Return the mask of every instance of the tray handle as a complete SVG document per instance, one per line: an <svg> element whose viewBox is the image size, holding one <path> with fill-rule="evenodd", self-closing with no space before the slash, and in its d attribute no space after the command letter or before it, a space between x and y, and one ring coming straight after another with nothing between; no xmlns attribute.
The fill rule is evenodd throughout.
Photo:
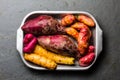
<svg viewBox="0 0 120 80"><path fill-rule="evenodd" d="M22 56L23 46L23 42L22 44L23 40L23 31L19 28L17 31L17 37L16 46L18 51ZM22 47L21 48L21 46L22 46Z"/></svg>

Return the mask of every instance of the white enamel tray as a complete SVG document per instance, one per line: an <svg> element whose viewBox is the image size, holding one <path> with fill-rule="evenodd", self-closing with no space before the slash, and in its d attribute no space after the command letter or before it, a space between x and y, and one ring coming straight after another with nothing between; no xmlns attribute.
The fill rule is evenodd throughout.
<svg viewBox="0 0 120 80"><path fill-rule="evenodd" d="M60 14L67 14L71 13L72 14L84 14L90 17L94 20L95 24L96 25L94 30L93 31L94 42L95 48L95 58L91 65L87 66L88 67L83 67L79 66L79 65L76 61L75 66L60 65L58 65L56 70L86 70L90 68L95 62L97 58L102 50L102 30L101 30L99 25L98 24L96 20L90 13L82 11L34 11L30 13L25 16L20 26L17 31L17 40L16 47L19 53L22 60L27 67L32 68L38 70L48 70L44 68L37 65L31 63L25 60L23 56L23 30L22 32L21 28L25 22L27 20L35 16L37 16L43 14L51 15L56 16Z"/></svg>

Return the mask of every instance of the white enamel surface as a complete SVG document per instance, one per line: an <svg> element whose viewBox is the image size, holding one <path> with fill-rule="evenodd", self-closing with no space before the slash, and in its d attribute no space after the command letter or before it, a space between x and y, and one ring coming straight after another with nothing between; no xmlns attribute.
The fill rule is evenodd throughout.
<svg viewBox="0 0 120 80"><path fill-rule="evenodd" d="M72 66L58 65L56 70L86 70L90 68L95 62L98 56L102 50L102 31L99 26L96 20L90 13L82 11L36 11L32 12L27 15L26 15L17 31L17 40L16 47L19 53L21 58L25 64L27 66L34 69L41 70L48 70L44 68L30 63L26 61L23 57L23 51L22 53L23 49L22 51L23 47L23 31L21 29L22 26L28 17L32 16L34 14L38 14L36 13L41 14L62 14L67 13L80 14L84 14L92 18L94 21L96 25L95 29L96 28L95 32L96 34L95 33L96 40L95 44L96 48L95 53L96 56L92 64L86 67L82 67L78 65L78 63L76 63L77 65L76 66Z"/></svg>

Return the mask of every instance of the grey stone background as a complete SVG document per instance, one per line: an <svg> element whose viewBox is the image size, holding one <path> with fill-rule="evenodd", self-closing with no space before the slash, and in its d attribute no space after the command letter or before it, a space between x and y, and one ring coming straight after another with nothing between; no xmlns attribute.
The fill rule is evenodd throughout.
<svg viewBox="0 0 120 80"><path fill-rule="evenodd" d="M120 80L120 66L119 68L120 62L120 5L119 7L120 0L0 0L0 80ZM104 33L103 38L104 39L103 44L103 50L100 55L97 61L91 69L87 71L39 71L28 68L24 65L16 49L16 31L20 25L22 20L26 14L27 14L32 11L36 11L34 10L44 10L51 11L49 10L56 11L60 11L64 10L69 11L86 11L92 14L97 20Z"/></svg>

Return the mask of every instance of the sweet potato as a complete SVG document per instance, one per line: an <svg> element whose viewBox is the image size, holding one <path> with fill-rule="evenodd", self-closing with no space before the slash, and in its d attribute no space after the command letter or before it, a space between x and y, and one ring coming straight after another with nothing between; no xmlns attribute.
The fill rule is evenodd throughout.
<svg viewBox="0 0 120 80"><path fill-rule="evenodd" d="M88 53L88 54L81 58L80 57L79 64L81 66L85 66L83 67L90 65L93 61L95 57L95 55L92 51L92 53Z"/></svg>
<svg viewBox="0 0 120 80"><path fill-rule="evenodd" d="M36 44L37 44L37 38L35 37L31 34L26 34L23 40L23 47L24 45L23 50L24 53L29 53L33 52L34 49Z"/></svg>
<svg viewBox="0 0 120 80"><path fill-rule="evenodd" d="M74 15L70 14L66 15L63 19L62 17L61 23L63 26L67 26L71 24L75 21L75 19Z"/></svg>
<svg viewBox="0 0 120 80"><path fill-rule="evenodd" d="M41 56L37 54L32 53L30 54L25 53L24 56L24 58L28 61L32 62L33 63L41 66L52 70L56 68L57 66L57 65L54 61L47 58L43 56Z"/></svg>
<svg viewBox="0 0 120 80"><path fill-rule="evenodd" d="M65 28L66 33L71 36L77 40L78 38L78 34L79 34L77 30L71 27L67 27L69 28Z"/></svg>
<svg viewBox="0 0 120 80"><path fill-rule="evenodd" d="M31 34L26 34L23 40L24 46L25 46L35 37Z"/></svg>
<svg viewBox="0 0 120 80"><path fill-rule="evenodd" d="M95 48L93 45L90 45L88 49L88 51L89 53L94 52Z"/></svg>
<svg viewBox="0 0 120 80"><path fill-rule="evenodd" d="M94 21L92 20L93 19L85 15L81 14L79 16L78 14L77 20L84 23L85 24L91 27L94 27L95 25Z"/></svg>
<svg viewBox="0 0 120 80"><path fill-rule="evenodd" d="M54 61L59 64L63 64L70 65L74 64L74 58L72 57L63 56L49 51L38 45L36 45L34 52L36 54L40 55L41 56L45 56L45 57Z"/></svg>
<svg viewBox="0 0 120 80"><path fill-rule="evenodd" d="M26 33L30 33L36 35L36 36L41 35L46 35L50 34L48 35L53 34L64 34L64 27L62 27L58 21L51 16L45 15L41 15L36 18L29 20L26 22L25 23L22 27L22 30Z"/></svg>
<svg viewBox="0 0 120 80"><path fill-rule="evenodd" d="M79 22L77 22L72 25L71 26L71 27L80 31L82 28L88 28L88 26L83 23Z"/></svg>
<svg viewBox="0 0 120 80"><path fill-rule="evenodd" d="M66 35L52 35L50 36L39 36L38 39L38 43L43 47L47 49L56 53L61 53L62 54L63 53L67 55L68 54L72 56L73 55L77 52L77 45L75 43L71 38Z"/></svg>
<svg viewBox="0 0 120 80"><path fill-rule="evenodd" d="M77 22L72 25L71 26L71 27L80 31L78 35L77 42L78 40L78 48L80 52L81 55L84 55L86 51L87 47L88 49L89 40L91 36L91 32L87 25L84 25L86 24L79 22Z"/></svg>
<svg viewBox="0 0 120 80"><path fill-rule="evenodd" d="M84 55L86 51L87 47L88 49L89 40L91 36L91 32L88 32L90 31L86 28L82 28L79 34L78 39L78 48L80 52L81 55Z"/></svg>

